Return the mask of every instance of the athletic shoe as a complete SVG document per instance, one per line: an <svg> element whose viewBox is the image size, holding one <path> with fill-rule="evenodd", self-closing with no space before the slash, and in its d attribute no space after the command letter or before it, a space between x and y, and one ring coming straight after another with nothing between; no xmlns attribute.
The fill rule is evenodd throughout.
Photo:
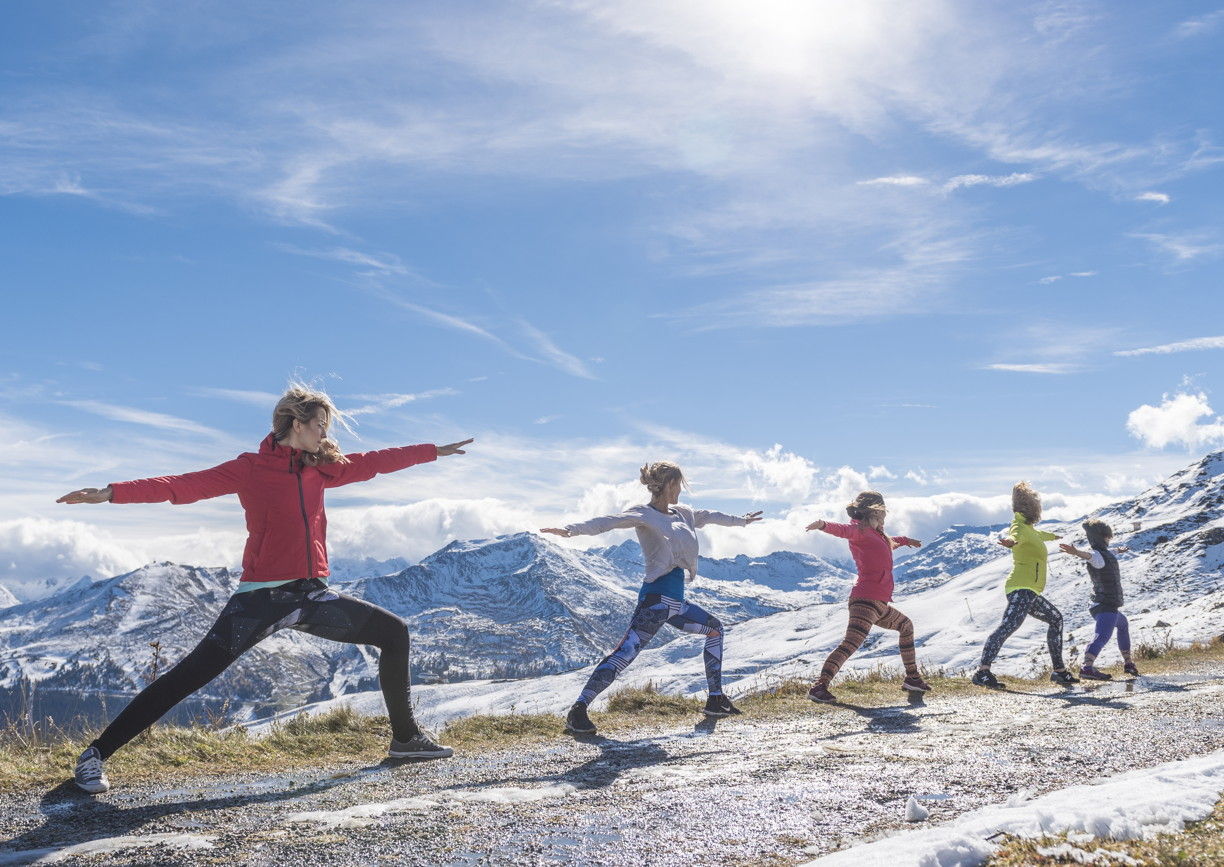
<svg viewBox="0 0 1224 867"><path fill-rule="evenodd" d="M103 793L109 790L110 786L103 767L103 761L97 748L91 746L82 753L75 768L74 779L77 786L86 792L93 794Z"/></svg>
<svg viewBox="0 0 1224 867"><path fill-rule="evenodd" d="M825 682L819 680L809 689L808 698L813 701L824 703L833 703L837 701L835 697L827 688Z"/></svg>
<svg viewBox="0 0 1224 867"><path fill-rule="evenodd" d="M903 690L914 692L925 692L931 690L931 686L920 677L906 677L903 682L902 686Z"/></svg>
<svg viewBox="0 0 1224 867"><path fill-rule="evenodd" d="M1065 669L1061 671L1053 671L1050 676L1050 681L1060 685L1071 685L1081 681Z"/></svg>
<svg viewBox="0 0 1224 867"><path fill-rule="evenodd" d="M1140 673L1135 663L1131 662L1127 662L1124 666L1124 672L1133 677L1139 677Z"/></svg>
<svg viewBox="0 0 1224 867"><path fill-rule="evenodd" d="M577 734L592 734L596 732L596 726L590 719L587 712L587 704L580 701L573 704L568 713L566 719L565 728L566 732Z"/></svg>
<svg viewBox="0 0 1224 867"><path fill-rule="evenodd" d="M1107 681L1112 679L1112 675L1108 673L1099 670L1093 666L1089 665L1085 665L1080 668L1079 674L1082 679L1086 679L1102 681Z"/></svg>
<svg viewBox="0 0 1224 867"><path fill-rule="evenodd" d="M422 730L418 734L407 740L402 742L393 738L387 754L392 758L424 758L428 759L441 758L447 758L453 756L453 749L448 746L440 746L430 734Z"/></svg>
<svg viewBox="0 0 1224 867"><path fill-rule="evenodd" d="M970 678L973 684L989 688L1000 688L1001 684L995 677L989 669L980 669Z"/></svg>
<svg viewBox="0 0 1224 867"><path fill-rule="evenodd" d="M722 717L741 714L742 712L732 704L728 697L721 695L710 695L702 712L708 717Z"/></svg>

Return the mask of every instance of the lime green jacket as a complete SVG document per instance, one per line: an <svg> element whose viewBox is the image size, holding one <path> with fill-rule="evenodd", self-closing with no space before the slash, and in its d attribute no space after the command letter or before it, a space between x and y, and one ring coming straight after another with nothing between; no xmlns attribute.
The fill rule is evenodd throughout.
<svg viewBox="0 0 1224 867"><path fill-rule="evenodd" d="M1017 543L1011 549L1013 557L1013 568L1005 585L1005 593L1010 593L1016 590L1029 589L1039 594L1043 593L1046 583L1048 554L1045 542L1057 539L1058 535L1038 530L1030 525L1023 515L1015 512L1013 521L1005 535Z"/></svg>

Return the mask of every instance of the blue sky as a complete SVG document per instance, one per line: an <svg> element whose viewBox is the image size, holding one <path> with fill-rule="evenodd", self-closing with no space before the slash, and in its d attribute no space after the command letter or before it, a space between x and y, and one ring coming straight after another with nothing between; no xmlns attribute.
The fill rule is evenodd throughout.
<svg viewBox="0 0 1224 867"><path fill-rule="evenodd" d="M0 579L48 571L106 573L158 558L229 564L242 544L235 504L70 510L52 501L69 487L205 467L253 446L266 431L271 400L294 374L320 383L361 421L350 449L478 436L471 454L333 497L333 544L340 553L422 556L448 540L530 528L637 500L636 467L648 459L675 458L690 472L694 500L733 510L766 508L766 524L707 538L712 553L821 547L800 528L867 483L891 495L898 531L929 534L955 520L1002 520L1011 481L1029 477L1065 517L1147 485L1224 440L1216 395L1221 386L1224 133L1218 103L1224 11L1219 4L796 2L731 3L573 2L526 3L174 4L27 4L11 9L0 42L0 234L6 314L0 368L5 480L0 485Z"/></svg>

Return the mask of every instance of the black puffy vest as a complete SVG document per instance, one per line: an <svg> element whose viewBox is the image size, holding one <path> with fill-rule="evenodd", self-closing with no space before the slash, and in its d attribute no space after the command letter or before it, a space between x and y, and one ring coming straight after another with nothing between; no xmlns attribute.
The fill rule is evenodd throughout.
<svg viewBox="0 0 1224 867"><path fill-rule="evenodd" d="M1093 600L1094 604L1090 610L1095 614L1101 611L1118 611L1124 600L1120 577L1120 572L1117 559L1113 553L1103 548L1093 548L1104 557L1105 564L1103 568L1097 569L1089 564L1088 569L1093 585Z"/></svg>

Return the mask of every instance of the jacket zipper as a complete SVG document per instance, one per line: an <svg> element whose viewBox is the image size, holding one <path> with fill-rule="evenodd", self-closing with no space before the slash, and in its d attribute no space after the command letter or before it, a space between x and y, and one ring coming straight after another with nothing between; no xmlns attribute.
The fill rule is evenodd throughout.
<svg viewBox="0 0 1224 867"><path fill-rule="evenodd" d="M313 578L313 563L312 540L307 512L304 498L304 494L300 464L296 471L290 470L295 473L299 496L299 501L306 534L307 578Z"/></svg>

